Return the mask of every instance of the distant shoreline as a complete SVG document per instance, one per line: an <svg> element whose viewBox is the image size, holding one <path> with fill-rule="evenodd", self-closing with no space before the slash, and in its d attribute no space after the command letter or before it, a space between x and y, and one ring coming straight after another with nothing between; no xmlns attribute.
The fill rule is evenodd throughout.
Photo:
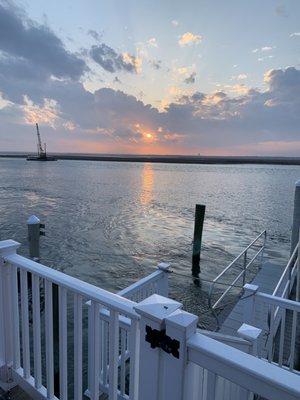
<svg viewBox="0 0 300 400"><path fill-rule="evenodd" d="M149 162L156 163L189 164L258 164L281 165L300 165L300 157L266 157L244 156L179 156L165 155L161 156L157 155L100 155L78 154L58 154L52 153L50 154L59 160L107 161L114 162ZM14 153L0 153L0 158L26 158L28 154Z"/></svg>

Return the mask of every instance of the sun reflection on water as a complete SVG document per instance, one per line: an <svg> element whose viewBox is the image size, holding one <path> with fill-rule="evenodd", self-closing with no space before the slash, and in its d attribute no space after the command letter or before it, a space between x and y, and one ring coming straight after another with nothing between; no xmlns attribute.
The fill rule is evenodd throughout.
<svg viewBox="0 0 300 400"><path fill-rule="evenodd" d="M151 163L145 163L142 172L142 183L141 187L140 200L142 205L146 205L149 204L152 199L153 195L153 190L154 174L153 167Z"/></svg>

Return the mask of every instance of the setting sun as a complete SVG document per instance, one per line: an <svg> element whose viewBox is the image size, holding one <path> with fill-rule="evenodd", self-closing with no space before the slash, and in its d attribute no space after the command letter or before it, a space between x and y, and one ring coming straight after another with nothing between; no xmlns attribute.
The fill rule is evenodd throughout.
<svg viewBox="0 0 300 400"><path fill-rule="evenodd" d="M151 139L153 138L153 135L149 133L147 133L146 136L146 138Z"/></svg>

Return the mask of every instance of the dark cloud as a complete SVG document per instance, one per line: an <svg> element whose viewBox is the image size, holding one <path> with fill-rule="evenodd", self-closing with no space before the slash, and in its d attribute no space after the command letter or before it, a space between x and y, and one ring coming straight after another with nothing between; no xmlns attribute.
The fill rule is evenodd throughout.
<svg viewBox="0 0 300 400"><path fill-rule="evenodd" d="M79 79L87 68L85 62L72 53L66 51L61 40L48 28L34 23L19 12L19 10L11 6L0 4L0 50L5 53L11 56L14 60L18 58L24 61L24 68L29 61L32 65L33 70L42 69L48 74L60 78L64 78Z"/></svg>
<svg viewBox="0 0 300 400"><path fill-rule="evenodd" d="M299 140L300 112L300 70L293 67L269 71L264 77L269 89L263 92L253 89L247 90L243 88L241 96L231 97L222 91L209 94L198 91L189 96L184 96L161 111L121 91L103 87L94 93L89 92L79 80L86 68L85 63L75 55L66 51L61 41L47 28L34 24L12 8L0 6L0 48L2 52L0 59L0 88L3 98L13 103L0 109L1 121L11 126L7 132L13 132L13 121L17 131L24 128L24 116L28 112L28 102L38 109L43 107L51 101L51 112L56 114L62 131L65 123L72 127L72 134L83 141L88 140L138 144L141 139L143 128L155 132L159 143L174 145L180 141L182 146L192 149L196 146L211 147L233 146L266 141L287 140ZM104 43L92 47L90 54L94 60L106 70L112 73L123 71L135 73L137 63L135 57L128 55L121 55ZM194 83L195 75L191 74L186 83ZM119 82L119 78L115 75L115 82Z"/></svg>
<svg viewBox="0 0 300 400"><path fill-rule="evenodd" d="M284 17L288 17L289 15L289 14L285 5L283 4L279 4L275 9L275 13L279 16Z"/></svg>
<svg viewBox="0 0 300 400"><path fill-rule="evenodd" d="M152 67L156 70L162 69L161 68L162 61L160 60L150 60L149 62Z"/></svg>
<svg viewBox="0 0 300 400"><path fill-rule="evenodd" d="M196 72L193 72L183 81L187 84L194 84L196 79Z"/></svg>
<svg viewBox="0 0 300 400"><path fill-rule="evenodd" d="M126 56L119 54L113 49L106 44L102 43L103 44L91 46L90 55L94 61L100 65L104 69L109 72L114 73L118 71L123 71L132 73L136 73L136 59L134 56L127 54Z"/></svg>
<svg viewBox="0 0 300 400"><path fill-rule="evenodd" d="M99 34L97 31L93 30L89 30L88 32L88 36L89 35L98 42L100 42L102 38L103 34L103 32Z"/></svg>

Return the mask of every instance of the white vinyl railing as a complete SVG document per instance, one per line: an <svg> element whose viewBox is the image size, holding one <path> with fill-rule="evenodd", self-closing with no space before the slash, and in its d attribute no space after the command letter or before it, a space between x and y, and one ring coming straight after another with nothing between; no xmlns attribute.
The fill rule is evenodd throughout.
<svg viewBox="0 0 300 400"><path fill-rule="evenodd" d="M257 358L257 340L260 330L244 324L240 329L242 339L213 334L197 332L198 317L182 310L182 304L156 293L137 302L124 297L138 294L139 300L154 290L164 292L167 288L167 270L160 269L141 281L140 289L138 282L122 292L124 296L114 294L25 258L15 253L20 244L10 240L0 242L0 387L6 390L17 384L34 400L82 400L84 392L91 400L99 400L101 393L111 400L251 400L254 392L271 400L295 400L300 398L300 377L289 371ZM89 342L86 349L85 338ZM242 348L243 352L234 347Z"/></svg>
<svg viewBox="0 0 300 400"><path fill-rule="evenodd" d="M187 375L185 387L185 400L247 400L255 394L270 400L295 400L300 398L300 378L296 375L281 369L260 359L218 342L210 338L200 334L195 334L187 341L188 355L188 364L189 374Z"/></svg>
<svg viewBox="0 0 300 400"><path fill-rule="evenodd" d="M247 272L253 264L256 259L260 256L260 264L262 263L264 250L265 250L267 233L265 229L225 268L223 270L213 281L210 287L208 299L208 303L210 308L214 313L231 290L236 287L239 281L242 280L242 285L244 285L246 280L246 276ZM233 268L237 266L241 261L243 265L242 269L234 279L231 283L223 284L221 285L222 289L218 285L223 278L225 278L228 273L232 273ZM251 250L255 251L250 260L248 260L248 255ZM218 291L217 298L215 294L216 286L218 287ZM263 240L261 244L258 242L262 239ZM255 252L257 246L259 249Z"/></svg>
<svg viewBox="0 0 300 400"><path fill-rule="evenodd" d="M141 279L124 289L118 292L118 295L138 303L154 294L158 294L167 297L168 295L168 278L169 264L165 263L160 263L157 267L157 271ZM130 343L131 319L124 316L119 316L119 327L120 331L118 364L119 370L119 390L118 399L128 399L129 394L128 377L128 364L130 361ZM105 308L100 308L100 334L101 338L100 345L100 366L99 385L101 393L109 394L109 373L110 363L108 351L109 347L109 326L110 314L109 310ZM88 397L90 394L91 382L89 382L89 387L85 393ZM89 353L92 354L93 349L89 346ZM92 302L88 301L86 304L90 307ZM90 308L88 313L91 313Z"/></svg>
<svg viewBox="0 0 300 400"><path fill-rule="evenodd" d="M73 312L74 362L72 367L74 399L82 399L83 355L82 339L83 335L83 313L85 302L90 301L88 328L88 393L91 399L99 399L100 387L109 393L109 399L116 400L120 393L124 392L124 381L120 381L119 370L124 371L125 346L120 349L119 342L124 343L124 333L119 320L126 318L131 323L126 326L126 351L130 353L128 394L131 400L137 398L139 329L138 324L139 317L134 310L135 302L81 281L16 254L17 243L12 241L2 241L0 247L3 257L0 269L0 277L2 293L0 293L1 308L5 315L3 330L5 351L1 358L10 366L11 378L36 398L55 399L54 387L55 383L54 376L55 369L54 354L59 345L59 378L60 385L58 398L63 400L68 398L68 374L70 370L67 340L68 336L67 311L68 298L73 300ZM54 343L55 321L53 315L54 285L58 286L59 332L59 343ZM100 325L100 309L108 310L106 320ZM107 345L104 350L101 341L107 335ZM41 345L43 333L45 338L45 350ZM20 298L18 294L18 279L20 279Z"/></svg>
<svg viewBox="0 0 300 400"><path fill-rule="evenodd" d="M277 363L280 367L287 368L295 373L295 362L300 361L300 357L297 358L296 347L298 322L300 317L300 274L299 251L299 243L295 248L284 270L276 287L271 295L265 293L259 292L259 287L252 285L245 285L245 292L246 296L253 296L248 300L248 304L245 308L244 321L251 324L254 320L256 314L256 323L265 333L264 342L261 347L266 349L260 356L267 358L268 361ZM294 288L295 300L289 299ZM296 369L299 370L299 365Z"/></svg>
<svg viewBox="0 0 300 400"><path fill-rule="evenodd" d="M163 296L168 297L168 278L167 274L169 271L170 263L158 263L157 270L156 271L134 283L128 287L118 292L119 295L129 299L138 303L145 299L153 294L159 294Z"/></svg>

